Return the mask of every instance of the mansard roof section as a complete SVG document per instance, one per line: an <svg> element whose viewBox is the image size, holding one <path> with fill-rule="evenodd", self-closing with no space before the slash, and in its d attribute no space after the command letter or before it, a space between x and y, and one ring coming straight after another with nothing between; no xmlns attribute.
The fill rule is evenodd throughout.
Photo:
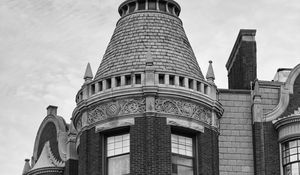
<svg viewBox="0 0 300 175"><path fill-rule="evenodd" d="M159 10L146 10L135 13L131 13L121 17L117 24L116 28L96 74L94 79L99 79L105 77L127 72L144 71L146 67L147 52L151 52L153 60L153 67L155 71L169 72L169 73L186 75L204 80L204 78L193 51L183 28L182 22L177 15L171 15L167 13L160 12ZM156 9L163 8L158 5Z"/></svg>

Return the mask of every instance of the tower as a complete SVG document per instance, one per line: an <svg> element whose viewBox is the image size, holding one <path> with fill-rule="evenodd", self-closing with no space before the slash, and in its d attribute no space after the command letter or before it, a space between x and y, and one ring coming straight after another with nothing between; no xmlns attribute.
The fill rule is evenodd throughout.
<svg viewBox="0 0 300 175"><path fill-rule="evenodd" d="M218 174L218 148L219 120L222 115L223 110L218 100L218 93L215 85L213 72L211 64L208 75L209 82L205 80L183 28L182 22L179 18L181 8L174 0L128 0L121 4L118 11L121 16L99 67L94 78L88 65L87 71L89 75L76 96L77 105L73 113L72 121L78 132L76 143L78 155L78 173L87 175L102 174L182 174Z"/></svg>

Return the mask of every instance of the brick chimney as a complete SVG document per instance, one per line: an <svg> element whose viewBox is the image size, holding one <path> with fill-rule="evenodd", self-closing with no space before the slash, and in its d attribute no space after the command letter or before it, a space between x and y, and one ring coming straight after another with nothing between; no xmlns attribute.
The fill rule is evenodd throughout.
<svg viewBox="0 0 300 175"><path fill-rule="evenodd" d="M246 89L246 90L250 89L250 82L255 80L257 77L257 70L256 47L256 42L255 40L256 30L245 29L241 29L239 33L229 58L226 64L226 66L228 73L228 81L229 89Z"/></svg>

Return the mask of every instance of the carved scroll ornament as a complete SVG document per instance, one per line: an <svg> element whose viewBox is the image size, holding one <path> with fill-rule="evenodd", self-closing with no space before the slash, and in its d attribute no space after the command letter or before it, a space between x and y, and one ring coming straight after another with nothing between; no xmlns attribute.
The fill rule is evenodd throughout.
<svg viewBox="0 0 300 175"><path fill-rule="evenodd" d="M211 112L207 109L202 106L192 103L182 100L173 99L169 98L157 98L155 102L155 110L159 113L173 114L175 115L192 118L210 125L212 122Z"/></svg>

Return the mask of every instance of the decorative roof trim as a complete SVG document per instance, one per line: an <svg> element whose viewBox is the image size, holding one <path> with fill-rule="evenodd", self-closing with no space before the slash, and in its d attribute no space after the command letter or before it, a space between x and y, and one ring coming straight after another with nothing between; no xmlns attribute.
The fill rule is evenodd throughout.
<svg viewBox="0 0 300 175"><path fill-rule="evenodd" d="M29 172L40 169L45 169L53 167L62 167L62 169L65 165L65 163L60 161L55 158L51 150L50 143L48 140L44 145L43 149L39 158L36 163Z"/></svg>
<svg viewBox="0 0 300 175"><path fill-rule="evenodd" d="M51 114L49 115L47 115L43 121L40 126L37 134L35 140L34 148L33 153L33 160L32 164L34 165L38 158L37 155L40 138L43 130L48 122L52 122L55 125L57 133L58 148L60 156L60 158L64 161L66 161L66 149L67 133L67 129L66 123L63 118L59 116L55 116Z"/></svg>
<svg viewBox="0 0 300 175"><path fill-rule="evenodd" d="M282 85L281 84L280 100L277 106L271 111L265 114L265 118L267 122L270 121L272 121L276 119L282 115L286 110L289 104L290 96L290 94L293 94L293 89L296 78L300 75L300 64L298 64L291 72L288 77L287 81Z"/></svg>

